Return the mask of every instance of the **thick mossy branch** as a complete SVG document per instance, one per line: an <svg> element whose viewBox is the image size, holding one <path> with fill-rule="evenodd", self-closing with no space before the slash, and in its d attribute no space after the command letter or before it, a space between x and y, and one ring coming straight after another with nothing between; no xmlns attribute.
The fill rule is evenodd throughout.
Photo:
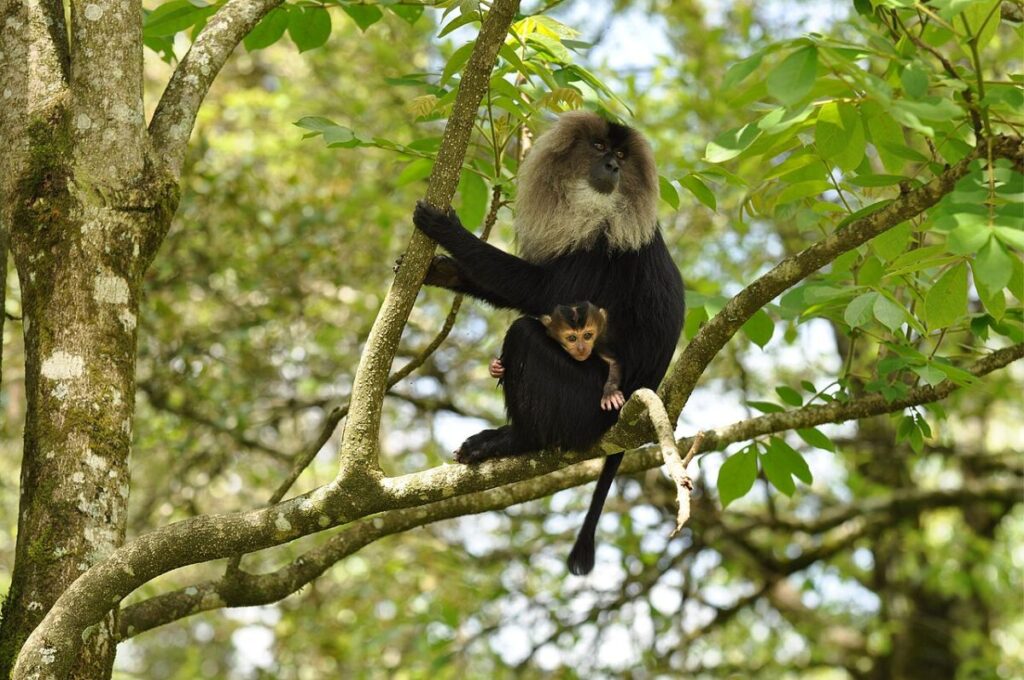
<svg viewBox="0 0 1024 680"><path fill-rule="evenodd" d="M744 323L773 299L841 255L932 207L945 195L951 192L958 180L967 175L971 164L988 153L987 143L980 142L974 152L923 186L904 193L880 210L852 222L797 254L784 260L732 298L719 313L703 326L675 363L659 392L673 421L677 419L707 366ZM1009 159L1019 165L1024 159L1024 150L1021 138L1001 136L992 140L992 157Z"/></svg>
<svg viewBox="0 0 1024 680"><path fill-rule="evenodd" d="M378 451L381 411L389 372L405 325L435 249L435 243L419 231L414 230L395 278L371 329L355 375L342 446L341 475L363 473L379 476ZM519 4L518 0L495 0L483 21L479 35L460 82L459 88L428 185L425 200L436 206L448 206L458 185L464 158L483 96L487 92L491 72Z"/></svg>

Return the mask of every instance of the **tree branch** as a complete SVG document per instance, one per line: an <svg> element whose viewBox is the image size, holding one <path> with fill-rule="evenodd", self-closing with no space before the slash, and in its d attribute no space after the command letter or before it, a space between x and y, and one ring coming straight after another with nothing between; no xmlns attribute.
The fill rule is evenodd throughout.
<svg viewBox="0 0 1024 680"><path fill-rule="evenodd" d="M236 46L272 9L282 4L283 0L230 0L213 15L197 37L171 77L150 122L149 131L159 158L163 160L174 178L180 177L184 157L198 111L212 83Z"/></svg>
<svg viewBox="0 0 1024 680"><path fill-rule="evenodd" d="M418 230L414 230L395 278L372 327L354 379L349 412L342 443L341 474L359 472L378 477L382 475L377 458L382 403L388 376L401 335L435 249L435 243ZM428 185L425 199L436 207L449 205L458 183L465 154L482 99L489 86L489 79L499 48L503 43L519 5L519 0L495 0L484 19L475 45L464 72Z"/></svg>
<svg viewBox="0 0 1024 680"><path fill-rule="evenodd" d="M905 193L874 213L853 221L799 253L785 259L733 297L717 315L705 324L681 354L659 391L674 422L678 417L707 366L731 338L754 313L789 288L841 255L935 205L943 196L952 191L957 181L968 173L970 164L987 153L986 143L979 143L972 153L925 185ZM1024 149L1020 138L1000 136L992 139L992 156L1014 160L1018 164L1024 161Z"/></svg>
<svg viewBox="0 0 1024 680"><path fill-rule="evenodd" d="M154 597L126 607L122 613L121 636L129 637L192 614L228 606L247 606L272 602L291 594L324 572L330 565L379 538L444 519L504 508L595 480L600 475L601 460L586 460L546 473L549 460L534 460L525 466L522 461L495 460L476 466L447 465L403 477L390 491L393 495L406 488L400 499L407 507L387 511L359 521L275 573L258 575L236 572L233 583L224 579L206 582ZM875 394L842 404L836 402L823 406L809 406L741 421L716 431L705 432L702 444L694 437L683 439L677 444L703 454L762 435L893 412L948 396L957 386L947 380L936 387L916 388L898 402L886 402ZM1024 343L991 353L968 368L978 378L999 369L1024 356ZM620 472L629 474L660 466L664 462L660 447L649 446L627 453ZM383 507L394 507L400 500L396 496L383 502ZM173 566L177 567L203 560L195 560ZM227 551L209 559L228 556ZM588 455L601 457L599 450ZM430 498L419 497L429 491Z"/></svg>

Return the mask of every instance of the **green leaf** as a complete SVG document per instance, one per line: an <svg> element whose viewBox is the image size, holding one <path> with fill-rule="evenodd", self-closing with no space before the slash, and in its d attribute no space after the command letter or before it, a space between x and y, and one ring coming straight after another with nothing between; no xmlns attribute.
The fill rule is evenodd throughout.
<svg viewBox="0 0 1024 680"><path fill-rule="evenodd" d="M307 116L300 119L294 123L298 127L311 130L316 132L323 133L326 129L337 126L333 121L324 117L314 116Z"/></svg>
<svg viewBox="0 0 1024 680"><path fill-rule="evenodd" d="M847 324L852 327L861 327L867 324L872 317L872 310L876 300L880 296L875 292L867 292L857 297L849 303L844 313L844 319Z"/></svg>
<svg viewBox="0 0 1024 680"><path fill-rule="evenodd" d="M418 19L423 15L425 9L423 5L390 5L388 9L411 25L415 24Z"/></svg>
<svg viewBox="0 0 1024 680"><path fill-rule="evenodd" d="M986 309L993 318L1000 320L1004 317L1006 309L1006 298L1003 289L990 289L979 281L975 280L976 285L979 298Z"/></svg>
<svg viewBox="0 0 1024 680"><path fill-rule="evenodd" d="M822 180L809 180L789 185L780 192L776 200L778 205L782 205L813 196L817 196L833 187L829 182Z"/></svg>
<svg viewBox="0 0 1024 680"><path fill-rule="evenodd" d="M793 52L770 72L767 79L767 90L780 101L787 105L795 104L808 95L814 84L818 62L817 48L813 45L803 47Z"/></svg>
<svg viewBox="0 0 1024 680"><path fill-rule="evenodd" d="M788 386L780 385L775 388L776 392L785 403L798 407L803 405L803 399L798 391Z"/></svg>
<svg viewBox="0 0 1024 680"><path fill-rule="evenodd" d="M876 254L884 260L889 261L893 260L905 251L911 235L911 230L909 222L904 222L886 231L869 241L869 245Z"/></svg>
<svg viewBox="0 0 1024 680"><path fill-rule="evenodd" d="M786 411L782 406L770 402L754 401L747 401L746 404L755 409L764 413L778 413Z"/></svg>
<svg viewBox="0 0 1024 680"><path fill-rule="evenodd" d="M342 9L346 14L352 18L362 32L364 32L371 26L383 17L383 13L381 9L371 4L343 4ZM422 13L422 7L420 7L420 13ZM393 7L391 11L396 11Z"/></svg>
<svg viewBox="0 0 1024 680"><path fill-rule="evenodd" d="M767 450L774 452L779 458L781 463L791 474L807 484L811 484L813 480L812 474L804 458L794 449L782 439L777 437L771 437Z"/></svg>
<svg viewBox="0 0 1024 680"><path fill-rule="evenodd" d="M150 38L167 37L191 27L199 21L213 13L216 8L203 3L201 7L187 0L174 0L174 1L162 4L154 10L146 14L143 25L143 36Z"/></svg>
<svg viewBox="0 0 1024 680"><path fill-rule="evenodd" d="M925 298L924 313L924 319L929 328L936 329L950 326L967 312L967 266L962 262L943 274L939 279L928 291Z"/></svg>
<svg viewBox="0 0 1024 680"><path fill-rule="evenodd" d="M720 163L731 159L737 156L751 144L762 134L755 124L749 124L742 127L722 133L706 146L705 160L712 163Z"/></svg>
<svg viewBox="0 0 1024 680"><path fill-rule="evenodd" d="M323 131L324 140L328 147L335 148L337 147L350 148L360 145L361 141L352 130L346 127L337 125L333 125Z"/></svg>
<svg viewBox="0 0 1024 680"><path fill-rule="evenodd" d="M945 373L938 369L928 365L923 366L916 366L911 369L918 375L929 385L933 387L944 381L946 378Z"/></svg>
<svg viewBox="0 0 1024 680"><path fill-rule="evenodd" d="M486 213L488 201L488 191L486 183L478 174L467 171L463 171L459 186L459 191L461 199L461 204L457 212L462 222L466 227L471 229L481 224Z"/></svg>
<svg viewBox="0 0 1024 680"><path fill-rule="evenodd" d="M774 332L775 326L773 321L763 309L759 309L743 325L741 329L746 336L753 342L763 349L765 345L769 342Z"/></svg>
<svg viewBox="0 0 1024 680"><path fill-rule="evenodd" d="M750 491L757 476L757 453L749 447L728 457L720 469L717 482L719 495L723 508L727 506L733 501L743 496Z"/></svg>
<svg viewBox="0 0 1024 680"><path fill-rule="evenodd" d="M890 147L905 147L905 141L902 127L883 108L878 102L869 100L861 103L861 111L871 140L885 169L890 172L901 173L905 160L899 155L891 151Z"/></svg>
<svg viewBox="0 0 1024 680"><path fill-rule="evenodd" d="M322 46L330 36L331 30L331 19L327 10L321 7L305 7L300 11L293 10L289 13L288 32L290 37L301 53Z"/></svg>
<svg viewBox="0 0 1024 680"><path fill-rule="evenodd" d="M996 237L1009 247L1013 247L1024 250L1024 230L1008 227L996 226L995 231Z"/></svg>
<svg viewBox="0 0 1024 680"><path fill-rule="evenodd" d="M760 455L761 466L769 482L778 490L787 496L791 496L796 491L796 486L792 478L792 474L787 466L787 460L779 454L777 449L770 447Z"/></svg>
<svg viewBox="0 0 1024 680"><path fill-rule="evenodd" d="M879 295L876 300L873 306L873 314L875 318L890 330L894 332L899 329L901 325L907 321L907 311L884 295Z"/></svg>
<svg viewBox="0 0 1024 680"><path fill-rule="evenodd" d="M684 328L684 334L687 339L691 339L696 335L700 328L709 318L706 308L702 305L691 307L688 303Z"/></svg>
<svg viewBox="0 0 1024 680"><path fill-rule="evenodd" d="M469 42L456 49L446 64L440 79L439 84L443 87L462 67L468 60L475 44L474 42Z"/></svg>
<svg viewBox="0 0 1024 680"><path fill-rule="evenodd" d="M972 265L972 270L975 281L992 290L1001 290L1008 285L1011 279L1013 268L1012 258L1003 245L995 238L991 239L982 247Z"/></svg>
<svg viewBox="0 0 1024 680"><path fill-rule="evenodd" d="M283 35L288 26L290 12L281 7L277 7L269 12L242 41L247 51L252 51L265 48L278 41Z"/></svg>
<svg viewBox="0 0 1024 680"><path fill-rule="evenodd" d="M885 269L880 259L874 256L867 256L861 264L857 279L860 284L868 286L873 286L879 283L885 274Z"/></svg>
<svg viewBox="0 0 1024 680"><path fill-rule="evenodd" d="M900 77L904 92L910 97L914 99L919 99L927 94L928 86L928 77L926 72L917 65L911 65L903 70Z"/></svg>
<svg viewBox="0 0 1024 680"><path fill-rule="evenodd" d="M408 164L399 175L395 181L395 186L403 186L425 178L429 176L433 168L433 160L429 159L417 159Z"/></svg>
<svg viewBox="0 0 1024 680"><path fill-rule="evenodd" d="M687 189L703 204L714 211L718 210L715 196L699 177L693 174L688 174L678 180L681 185Z"/></svg>
<svg viewBox="0 0 1024 680"><path fill-rule="evenodd" d="M828 451L835 452L836 448L831 439L816 428L797 429L797 434L808 444L814 447Z"/></svg>
<svg viewBox="0 0 1024 680"><path fill-rule="evenodd" d="M820 109L815 130L815 143L819 152L844 170L849 171L855 169L863 159L865 148L865 138L860 116L854 106L844 103L828 102Z"/></svg>
<svg viewBox="0 0 1024 680"><path fill-rule="evenodd" d="M758 52L742 60L731 65L726 72L721 84L721 91L727 91L733 88L741 82L753 72L760 64L764 55L763 50Z"/></svg>
<svg viewBox="0 0 1024 680"><path fill-rule="evenodd" d="M992 233L983 222L979 221L970 221L962 224L949 233L947 240L949 251L955 254L964 256L977 253L986 243Z"/></svg>
<svg viewBox="0 0 1024 680"><path fill-rule="evenodd" d="M659 181L660 197L675 210L679 209L680 202L677 190L667 178L659 175Z"/></svg>

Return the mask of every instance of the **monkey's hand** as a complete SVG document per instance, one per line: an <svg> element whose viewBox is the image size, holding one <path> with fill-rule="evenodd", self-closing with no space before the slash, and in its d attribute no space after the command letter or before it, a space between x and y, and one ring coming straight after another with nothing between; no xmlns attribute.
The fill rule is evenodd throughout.
<svg viewBox="0 0 1024 680"><path fill-rule="evenodd" d="M499 358L495 358L490 362L489 367L489 373L491 377L499 379L503 377L505 370Z"/></svg>
<svg viewBox="0 0 1024 680"><path fill-rule="evenodd" d="M625 401L623 393L617 389L610 390L606 389L604 395L601 400L601 406L602 410L618 410L624 405Z"/></svg>
<svg viewBox="0 0 1024 680"><path fill-rule="evenodd" d="M454 230L463 228L454 210L450 208L446 211L440 210L422 200L417 202L413 217L414 224L423 232L436 241L444 245L445 236Z"/></svg>

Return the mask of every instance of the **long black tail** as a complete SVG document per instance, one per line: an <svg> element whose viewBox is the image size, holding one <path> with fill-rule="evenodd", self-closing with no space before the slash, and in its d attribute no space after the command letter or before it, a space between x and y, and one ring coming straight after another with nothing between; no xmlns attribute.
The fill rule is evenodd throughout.
<svg viewBox="0 0 1024 680"><path fill-rule="evenodd" d="M592 571L595 561L595 535L598 522L612 482L622 461L624 453L620 452L606 457L603 468L582 526L567 561L568 568L571 573L577 575L585 575Z"/></svg>

